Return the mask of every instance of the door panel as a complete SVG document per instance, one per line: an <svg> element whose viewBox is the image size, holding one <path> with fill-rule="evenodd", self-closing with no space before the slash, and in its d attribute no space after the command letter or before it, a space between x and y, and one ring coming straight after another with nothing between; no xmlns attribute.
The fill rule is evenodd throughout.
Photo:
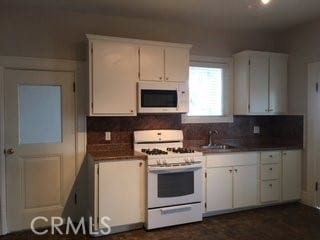
<svg viewBox="0 0 320 240"><path fill-rule="evenodd" d="M244 207L257 205L258 195L258 168L255 164L250 166L238 166L234 167L234 208Z"/></svg>
<svg viewBox="0 0 320 240"><path fill-rule="evenodd" d="M278 55L276 56L270 56L270 71L269 90L270 104L269 102L270 112L277 113L286 113L287 109L287 56L284 56Z"/></svg>
<svg viewBox="0 0 320 240"><path fill-rule="evenodd" d="M181 48L166 48L165 51L165 81L178 82L186 82L188 81L189 69L189 49Z"/></svg>
<svg viewBox="0 0 320 240"><path fill-rule="evenodd" d="M70 196L75 177L75 118L73 84L75 75L71 72L60 72L25 70L8 70L4 73L5 107L5 149L12 149L6 153L7 208L7 218L9 231L15 231L30 228L30 221L37 216L61 216L67 213L72 213L73 203ZM38 221L37 228L49 223Z"/></svg>
<svg viewBox="0 0 320 240"><path fill-rule="evenodd" d="M249 91L250 99L250 113L264 113L268 112L268 92L269 64L269 56L260 56L250 56L250 87Z"/></svg>
<svg viewBox="0 0 320 240"><path fill-rule="evenodd" d="M162 47L150 46L142 46L144 47L140 47L140 80L145 81L163 81L164 79L164 50Z"/></svg>
<svg viewBox="0 0 320 240"><path fill-rule="evenodd" d="M207 169L206 195L207 212L221 210L232 209L232 167L223 167L219 168L211 168Z"/></svg>

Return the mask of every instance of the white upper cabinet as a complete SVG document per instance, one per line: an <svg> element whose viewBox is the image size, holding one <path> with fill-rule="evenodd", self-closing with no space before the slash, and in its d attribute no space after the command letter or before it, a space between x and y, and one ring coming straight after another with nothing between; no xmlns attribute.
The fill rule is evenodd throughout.
<svg viewBox="0 0 320 240"><path fill-rule="evenodd" d="M187 82L189 70L189 52L192 45L186 44L171 43L112 37L87 34L89 42L89 55L88 59L89 75L89 116L137 116L137 81L172 82Z"/></svg>
<svg viewBox="0 0 320 240"><path fill-rule="evenodd" d="M235 96L234 107L234 114L254 114L258 115L267 114L285 114L287 110L287 60L288 56L284 54L252 51L245 51L235 55L234 58L235 62L234 89Z"/></svg>
<svg viewBox="0 0 320 240"><path fill-rule="evenodd" d="M173 82L188 82L189 66L189 52L190 48L188 44L187 46L177 47L153 46L141 46L139 51L140 55L139 61L140 71L140 81L156 81L160 82L164 81Z"/></svg>
<svg viewBox="0 0 320 240"><path fill-rule="evenodd" d="M270 68L269 91L269 98L270 98L269 102L270 112L281 113L285 113L287 110L287 55L271 55L269 59L270 63Z"/></svg>
<svg viewBox="0 0 320 240"><path fill-rule="evenodd" d="M177 48L170 47L166 48L165 49L165 81L174 82L187 82L189 77L189 48Z"/></svg>
<svg viewBox="0 0 320 240"><path fill-rule="evenodd" d="M102 115L107 116L128 116L136 115L136 83L138 80L138 46L131 44L111 41L99 40L90 40L89 62L90 74L90 115L93 116L98 116Z"/></svg>
<svg viewBox="0 0 320 240"><path fill-rule="evenodd" d="M164 79L164 50L162 47L152 46L142 46L144 47L140 47L139 51L140 55L140 64L139 62L140 68L140 80L145 81L163 81Z"/></svg>

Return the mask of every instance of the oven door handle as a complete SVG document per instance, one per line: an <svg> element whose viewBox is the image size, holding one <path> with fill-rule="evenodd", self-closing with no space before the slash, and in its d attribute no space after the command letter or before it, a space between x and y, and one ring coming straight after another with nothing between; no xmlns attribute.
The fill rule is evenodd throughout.
<svg viewBox="0 0 320 240"><path fill-rule="evenodd" d="M173 173L177 172L192 171L203 168L202 167L202 165L196 165L190 166L191 165L187 166L183 166L165 167L149 167L148 171L152 173Z"/></svg>
<svg viewBox="0 0 320 240"><path fill-rule="evenodd" d="M161 208L160 210L162 214L169 214L173 213L180 212L190 211L192 207L191 205L185 205L181 206L177 206L171 207Z"/></svg>

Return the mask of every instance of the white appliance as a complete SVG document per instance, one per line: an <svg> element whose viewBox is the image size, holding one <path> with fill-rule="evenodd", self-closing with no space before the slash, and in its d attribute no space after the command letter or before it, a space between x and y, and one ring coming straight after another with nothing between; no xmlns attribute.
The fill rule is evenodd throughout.
<svg viewBox="0 0 320 240"><path fill-rule="evenodd" d="M189 108L189 104L188 83L181 83L145 82L138 82L138 113L183 113L188 112Z"/></svg>
<svg viewBox="0 0 320 240"><path fill-rule="evenodd" d="M203 175L202 171L203 165L203 158L202 153L194 151L190 149L183 148L183 134L181 130L147 130L143 131L134 131L134 150L146 153L148 155L147 162L147 220L145 226L147 229L151 229L192 222L202 221L202 193Z"/></svg>

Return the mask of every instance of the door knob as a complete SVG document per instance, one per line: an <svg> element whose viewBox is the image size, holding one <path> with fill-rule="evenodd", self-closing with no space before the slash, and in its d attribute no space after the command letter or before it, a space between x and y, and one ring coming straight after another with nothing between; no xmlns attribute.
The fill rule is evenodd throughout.
<svg viewBox="0 0 320 240"><path fill-rule="evenodd" d="M13 148L8 148L10 149L5 149L4 152L6 155L11 155L15 153L13 152L15 152Z"/></svg>

